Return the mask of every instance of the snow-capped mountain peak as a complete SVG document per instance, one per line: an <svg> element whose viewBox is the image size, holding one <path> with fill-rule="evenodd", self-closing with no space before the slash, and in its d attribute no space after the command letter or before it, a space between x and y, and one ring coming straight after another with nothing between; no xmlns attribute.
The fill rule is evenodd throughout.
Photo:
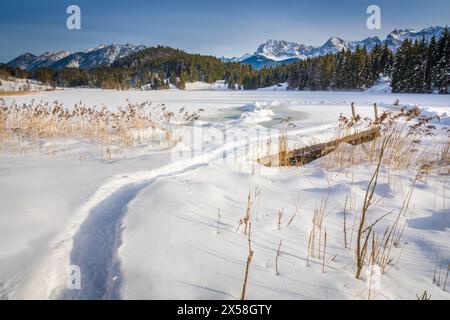
<svg viewBox="0 0 450 320"><path fill-rule="evenodd" d="M119 59L127 56L132 53L145 49L146 47L142 45L136 46L129 44L122 45L115 43L109 45L103 44L91 49L71 54L67 51L51 52L47 52L38 56L33 55L29 53L22 55L12 60L7 64L13 67L19 67L23 69L30 70L42 67L50 67L56 69L61 69L67 67L87 69L98 67L102 65L110 65Z"/></svg>
<svg viewBox="0 0 450 320"><path fill-rule="evenodd" d="M114 43L109 45L105 45L103 44L95 48L83 52L75 53L55 63L52 67L56 69L61 69L67 67L75 67L83 69L89 69L98 67L104 65L110 65L119 59L128 56L128 55L146 48L145 46L134 46L130 44L122 45Z"/></svg>
<svg viewBox="0 0 450 320"><path fill-rule="evenodd" d="M43 54L37 57L37 61L47 61L52 62L57 61L64 58L69 55L70 55L70 51L66 51L62 50L64 51L52 52L46 52Z"/></svg>
<svg viewBox="0 0 450 320"><path fill-rule="evenodd" d="M88 53L100 50L105 48L106 47L108 46L105 44L100 44L99 46L85 50L84 53Z"/></svg>
<svg viewBox="0 0 450 320"><path fill-rule="evenodd" d="M238 57L232 57L222 56L218 58L220 60L226 62L241 62L251 57L253 55L249 53L247 53L242 56Z"/></svg>
<svg viewBox="0 0 450 320"><path fill-rule="evenodd" d="M339 37L333 36L325 43L325 45L339 47L344 48L345 46L345 41Z"/></svg>
<svg viewBox="0 0 450 320"><path fill-rule="evenodd" d="M48 67L55 62L60 60L70 55L70 52L66 51L60 51L56 52L46 52L41 55L37 56L30 53L25 53L7 63L8 65L14 67L18 67L22 69L29 70L44 67Z"/></svg>
<svg viewBox="0 0 450 320"><path fill-rule="evenodd" d="M408 34L416 32L413 30L415 29L394 29L388 36L388 37L390 36L394 38L400 38Z"/></svg>
<svg viewBox="0 0 450 320"><path fill-rule="evenodd" d="M314 47L283 40L270 40L260 45L256 51L250 56L246 55L240 58L230 58L223 61L236 61L252 65L257 68L289 63L296 60L304 60L308 58L332 54L336 53L343 50L354 50L365 47L369 51L373 49L376 45L387 45L392 51L396 52L403 42L407 39L414 41L419 41L423 39L428 41L434 36L438 39L442 34L445 27L438 26L426 28L420 31L416 31L412 29L397 29L388 34L385 40L375 37L369 37L361 41L347 41L336 36L331 37L321 46Z"/></svg>
<svg viewBox="0 0 450 320"><path fill-rule="evenodd" d="M428 41L434 36L436 37L440 37L444 31L444 27L438 26L434 27L429 27L424 29L420 31L416 31L413 29L397 29L388 34L386 40L388 43L388 45L392 45L395 43L402 42L407 39L413 41L420 40L424 39Z"/></svg>
<svg viewBox="0 0 450 320"><path fill-rule="evenodd" d="M33 63L37 57L34 55L28 52L17 57L9 62L8 63L9 66L13 67L17 67L26 70L24 69L28 69L29 66L33 64Z"/></svg>
<svg viewBox="0 0 450 320"><path fill-rule="evenodd" d="M337 51L341 51L342 49L346 49L349 47L348 46L347 42L340 38L335 36L332 36L321 48L323 52L325 52L329 51L332 52Z"/></svg>
<svg viewBox="0 0 450 320"><path fill-rule="evenodd" d="M260 45L254 54L259 55L272 60L278 61L287 59L298 58L304 57L306 51L310 50L313 47L307 47L304 45L293 42L289 42L284 40L275 40L271 39L266 42Z"/></svg>

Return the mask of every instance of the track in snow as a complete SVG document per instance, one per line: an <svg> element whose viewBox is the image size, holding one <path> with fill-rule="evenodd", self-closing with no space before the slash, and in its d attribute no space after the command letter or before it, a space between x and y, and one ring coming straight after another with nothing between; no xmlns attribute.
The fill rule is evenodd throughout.
<svg viewBox="0 0 450 320"><path fill-rule="evenodd" d="M181 174L212 163L222 157L224 153L249 143L247 139L225 144L206 154L190 159L177 161L157 169L137 172L126 175L119 175L114 177L97 190L93 197L84 205L71 223L69 229L62 234L56 245L38 269L28 287L29 297L40 299L56 298L61 299L120 299L119 291L121 282L120 262L117 256L117 251L121 244L121 225L123 216L126 212L128 203L133 200L140 191L160 178ZM67 269L69 265L76 265L80 267L81 273L81 290L70 290L66 289ZM317 129L317 127L296 130L290 134L299 134ZM268 137L258 137L250 142L265 141Z"/></svg>
<svg viewBox="0 0 450 320"><path fill-rule="evenodd" d="M101 202L90 211L89 215L80 227L73 240L73 245L70 255L70 264L79 266L82 274L81 279L81 290L65 290L61 296L62 299L117 299L120 297L118 291L121 282L120 263L116 256L117 250L121 246L120 231L122 218L127 209L127 204L136 196L139 191L151 182L141 184L126 186L113 193Z"/></svg>

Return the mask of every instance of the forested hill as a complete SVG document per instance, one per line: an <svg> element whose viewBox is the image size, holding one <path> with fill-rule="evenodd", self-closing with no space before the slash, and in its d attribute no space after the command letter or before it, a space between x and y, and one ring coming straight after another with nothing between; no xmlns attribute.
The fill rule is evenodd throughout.
<svg viewBox="0 0 450 320"><path fill-rule="evenodd" d="M431 93L436 92L446 94L450 93L450 34L447 27L439 39L433 38L428 42L424 39L420 41L405 40L395 54L385 45L377 44L370 52L364 47L357 47L354 51L344 50L336 54L330 54L276 67L256 70L250 66L236 62L224 62L215 57L187 53L181 50L160 46L148 48L138 51L118 60L109 66L105 65L87 70L76 68L66 68L59 70L48 68L38 68L31 71L26 71L0 64L0 75L9 75L19 77L29 77L54 85L72 87L92 87L122 89L161 89L173 86L184 89L186 82L202 81L209 83L225 79L230 89L254 89L271 86L281 82L288 82L290 89L309 90L363 90L375 84L381 75L390 77L393 92Z"/></svg>
<svg viewBox="0 0 450 320"><path fill-rule="evenodd" d="M197 54L190 54L180 50L167 47L158 46L146 49L135 53L117 61L111 67L111 69L118 70L129 73L131 82L138 87L149 84L153 87L158 88L168 83L183 89L186 82L202 81L209 83L228 78L230 74L234 72L241 73L249 72L253 69L248 66L237 63L225 63L213 56L205 56Z"/></svg>
<svg viewBox="0 0 450 320"><path fill-rule="evenodd" d="M78 68L67 68L56 70L48 67L35 69L27 71L5 65L0 65L0 75L6 75L32 78L55 86L78 87L94 87L118 89L142 88L149 89L163 89L173 85L183 90L186 82L202 81L210 84L218 80L228 79L235 75L237 84L242 84L244 75L254 73L252 67L234 62L225 63L215 57L187 53L181 50L161 46L157 46L138 51L118 60L109 66L105 65L87 70Z"/></svg>

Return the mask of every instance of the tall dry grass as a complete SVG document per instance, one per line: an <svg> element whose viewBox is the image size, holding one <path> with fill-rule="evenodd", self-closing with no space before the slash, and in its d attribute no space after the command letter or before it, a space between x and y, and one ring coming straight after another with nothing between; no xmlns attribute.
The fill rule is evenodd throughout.
<svg viewBox="0 0 450 320"><path fill-rule="evenodd" d="M255 210L256 201L257 201L260 195L261 189L257 188L256 188L252 194L252 192L250 188L249 190L247 199L247 203L244 216L240 219L236 230L237 233L241 227L242 226L244 227L243 232L244 235L247 235L247 233L250 227L252 215L254 210Z"/></svg>
<svg viewBox="0 0 450 320"><path fill-rule="evenodd" d="M249 222L248 231L248 235L247 239L248 245L248 252L245 270L243 283L241 295L241 300L245 300L246 298L248 282L250 266L253 259L254 251L252 248L251 235L251 222Z"/></svg>
<svg viewBox="0 0 450 320"><path fill-rule="evenodd" d="M314 213L312 221L312 228L308 240L307 260L306 262L307 268L309 265L309 261L310 257L315 258L321 259L321 255L322 251L321 251L323 227L323 223L325 216L326 208L328 203L329 197L329 192L323 196L319 205L319 206L315 205ZM317 250L317 255L315 254Z"/></svg>
<svg viewBox="0 0 450 320"><path fill-rule="evenodd" d="M359 279L364 266L367 252L367 247L370 236L372 231L372 227L367 228L366 224L368 213L369 208L373 205L374 201L373 199L375 190L377 185L381 165L386 146L387 146L390 140L391 136L383 138L378 160L376 168L369 182L364 198L356 240L356 263L357 269L356 274L356 278ZM365 236L365 240L363 240L363 236L366 231L368 231Z"/></svg>
<svg viewBox="0 0 450 320"><path fill-rule="evenodd" d="M157 120L171 120L171 113L163 112L159 119L155 119L151 109L152 103L148 101L140 104L129 104L124 107L120 107L115 111L110 110L105 106L99 109L95 107L88 107L80 102L70 109L57 100L52 103L31 101L27 104L12 103L8 105L0 98L0 149L6 150L21 146L25 143L36 144L40 141L61 138L78 138L99 143L104 146L114 145L123 148L129 148L146 141L157 140L176 143L172 138L172 129L163 126Z"/></svg>
<svg viewBox="0 0 450 320"><path fill-rule="evenodd" d="M385 111L375 121L365 118L349 119L341 116L339 120L339 126L342 131L341 135L345 135L353 131L361 128L374 127L379 127L383 136L389 136L389 143L384 147L384 151L382 165L393 170L411 169L415 171L419 168L423 168L428 165L428 172L439 165L438 161L448 156L450 145L449 134L445 139L444 143L441 143L442 147L440 159L434 155L433 146L426 145L422 141L435 135L436 129L432 122L438 117L422 115L418 107L409 109L403 108L399 112ZM342 144L324 160L322 164L325 169L341 168L366 163L376 164L378 157L383 146L383 139L375 139L375 140L356 146L346 144Z"/></svg>

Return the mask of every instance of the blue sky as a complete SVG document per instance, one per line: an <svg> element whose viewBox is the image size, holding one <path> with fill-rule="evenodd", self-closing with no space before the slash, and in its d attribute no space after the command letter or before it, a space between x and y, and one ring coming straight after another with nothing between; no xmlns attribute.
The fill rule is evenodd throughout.
<svg viewBox="0 0 450 320"><path fill-rule="evenodd" d="M343 1L329 0L258 0L223 0L157 0L98 1L74 0L1 0L0 15L0 62L6 62L24 52L40 54L46 51L67 50L74 52L114 42L150 45L160 44L178 48L191 52L204 54L233 56L255 51L258 45L269 39L281 39L305 44L320 45L333 35L349 40L359 40L369 36L379 36L383 38L392 30L398 28L409 28L420 29L430 26L450 24L450 0L369 0L347 0ZM369 4L378 4L382 11L382 30L368 30L366 26L366 10ZM82 17L81 30L66 30L66 7L71 4L80 5Z"/></svg>

